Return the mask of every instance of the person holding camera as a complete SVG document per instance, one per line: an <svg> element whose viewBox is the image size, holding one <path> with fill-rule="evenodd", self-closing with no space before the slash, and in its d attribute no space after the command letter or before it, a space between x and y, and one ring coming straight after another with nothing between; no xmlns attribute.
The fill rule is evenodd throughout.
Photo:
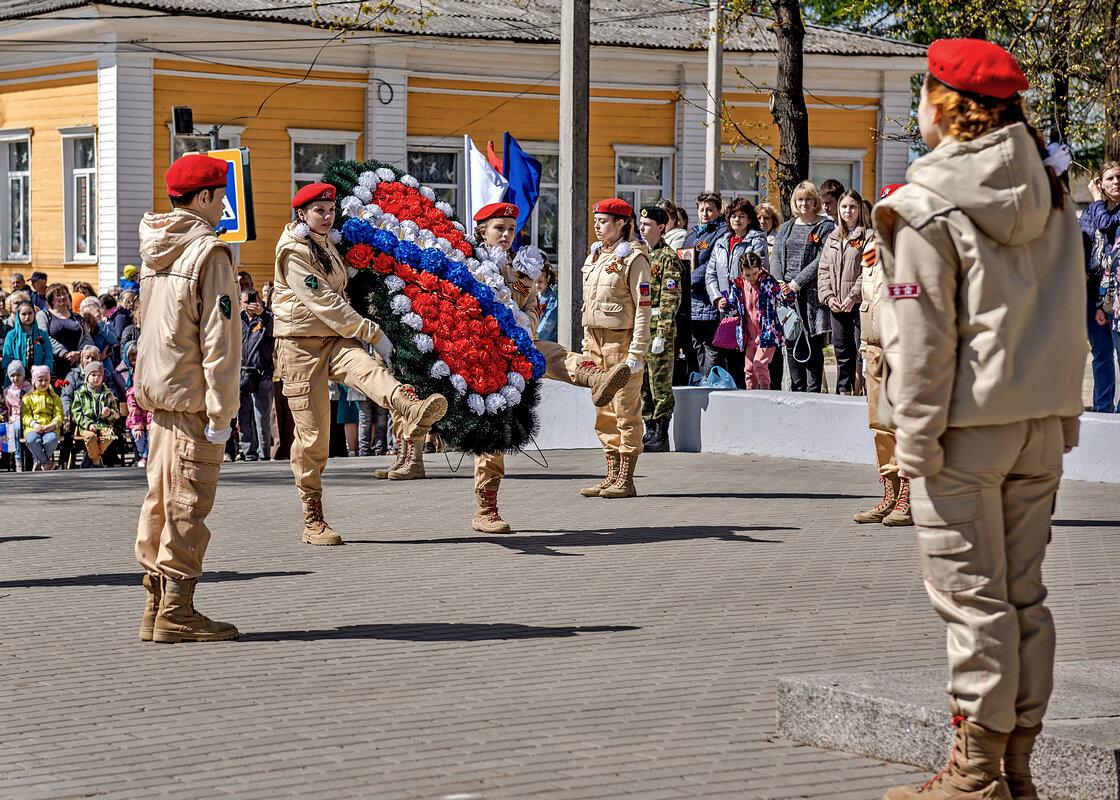
<svg viewBox="0 0 1120 800"><path fill-rule="evenodd" d="M271 412L273 403L274 345L272 312L265 307L256 289L246 288L241 293L242 358L240 380L240 405L238 415L238 425L241 450L246 461L269 460L271 448Z"/></svg>

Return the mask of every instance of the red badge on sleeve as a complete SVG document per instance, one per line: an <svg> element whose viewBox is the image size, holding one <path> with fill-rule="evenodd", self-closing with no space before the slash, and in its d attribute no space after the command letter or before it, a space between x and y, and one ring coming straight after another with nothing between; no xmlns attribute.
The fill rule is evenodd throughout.
<svg viewBox="0 0 1120 800"><path fill-rule="evenodd" d="M650 288L649 284L640 284L639 286L640 296L646 296L650 295Z"/></svg>
<svg viewBox="0 0 1120 800"><path fill-rule="evenodd" d="M888 284L889 297L893 299L906 298L918 298L921 294L921 286L917 283L908 283L904 284Z"/></svg>

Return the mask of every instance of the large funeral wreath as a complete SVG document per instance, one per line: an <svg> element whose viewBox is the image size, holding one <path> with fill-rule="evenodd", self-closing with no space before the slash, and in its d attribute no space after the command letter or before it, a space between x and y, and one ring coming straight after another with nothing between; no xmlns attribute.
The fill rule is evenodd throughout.
<svg viewBox="0 0 1120 800"><path fill-rule="evenodd" d="M399 381L414 385L422 397L438 391L448 398L448 413L434 428L448 446L474 454L524 448L537 428L535 409L546 362L534 346L528 318L520 311L500 276L505 255L472 241L448 204L437 201L434 191L414 178L380 162L335 161L327 169L323 179L337 188L339 213L335 225L342 237L338 247L350 269L349 295L359 313L377 322L394 346L390 367Z"/></svg>

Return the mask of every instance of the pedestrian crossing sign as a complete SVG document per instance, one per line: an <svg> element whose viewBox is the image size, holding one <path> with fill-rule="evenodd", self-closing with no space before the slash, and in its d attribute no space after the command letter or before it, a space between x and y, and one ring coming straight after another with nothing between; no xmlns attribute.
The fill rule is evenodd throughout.
<svg viewBox="0 0 1120 800"><path fill-rule="evenodd" d="M229 162L230 166L227 175L226 194L224 200L225 207L218 230L219 238L230 243L242 243L256 238L249 150L244 147L232 149L213 150L206 153L211 157Z"/></svg>

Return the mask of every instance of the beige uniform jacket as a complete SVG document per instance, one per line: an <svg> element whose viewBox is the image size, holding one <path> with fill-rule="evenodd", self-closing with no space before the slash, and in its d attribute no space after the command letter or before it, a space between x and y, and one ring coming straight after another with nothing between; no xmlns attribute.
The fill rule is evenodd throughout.
<svg viewBox="0 0 1120 800"><path fill-rule="evenodd" d="M628 353L629 358L643 363L651 340L650 325L652 306L650 294L651 267L645 244L636 241L625 243L632 251L621 257L615 254L622 242L610 248L595 246L583 265L583 304L582 323L585 328L633 329L632 340Z"/></svg>
<svg viewBox="0 0 1120 800"><path fill-rule="evenodd" d="M523 274L507 263L502 270L502 276L513 297L514 301L521 310L530 320L530 334L535 341L540 318L539 297L535 285L534 280Z"/></svg>
<svg viewBox="0 0 1120 800"><path fill-rule="evenodd" d="M140 226L140 250L143 261L140 277L140 299L144 334L139 338L134 378L138 403L146 409L206 414L212 430L225 430L237 415L240 401L241 325L237 287L230 246L219 239L209 224L200 215L182 208L163 214L145 213Z"/></svg>
<svg viewBox="0 0 1120 800"><path fill-rule="evenodd" d="M329 256L334 266L329 274L312 254L307 240L294 234L295 223L287 225L276 245L273 306L275 338L307 337L340 337L357 339L371 345L376 343L383 335L378 325L359 314L344 297L348 279L348 267L327 237L308 233Z"/></svg>
<svg viewBox="0 0 1120 800"><path fill-rule="evenodd" d="M873 213L885 283L880 310L881 337L887 365L882 422L896 429L898 466L911 475L930 476L943 469L942 436L949 427L993 426L1054 416L1062 417L1066 446L1077 444L1077 418L1082 411L1081 386L1087 347L1084 328L1085 284L1079 228L1068 196L1063 211L1051 208L1050 186L1033 138L1023 124L1014 124L969 142L946 140L907 170L908 184L877 204Z"/></svg>

